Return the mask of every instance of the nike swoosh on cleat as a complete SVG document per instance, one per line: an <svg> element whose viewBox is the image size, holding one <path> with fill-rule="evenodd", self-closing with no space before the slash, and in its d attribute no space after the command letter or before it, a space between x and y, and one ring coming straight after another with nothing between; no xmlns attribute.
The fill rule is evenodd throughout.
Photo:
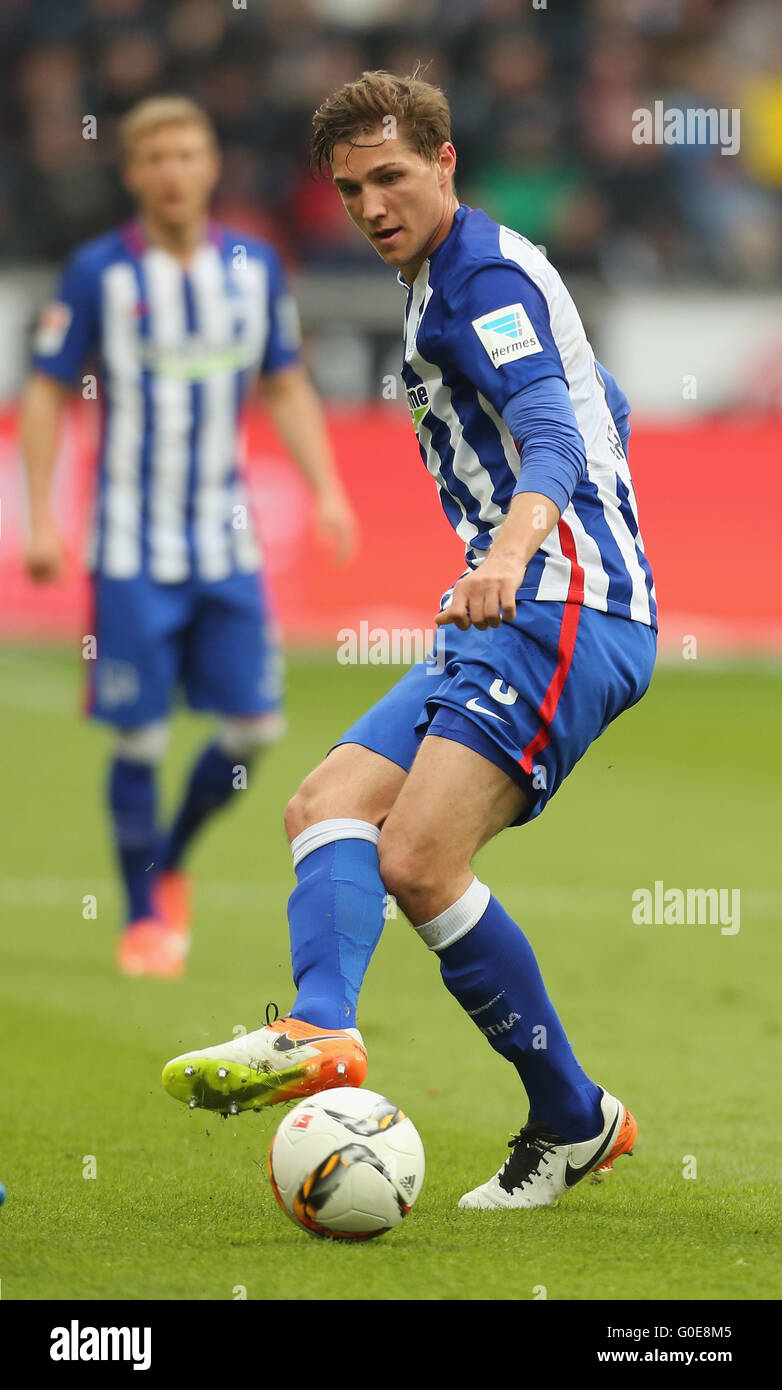
<svg viewBox="0 0 782 1390"><path fill-rule="evenodd" d="M508 724L510 722L497 713L489 710L481 705L475 697L466 702L466 708L472 711L481 713L497 719L501 722Z"/></svg>
<svg viewBox="0 0 782 1390"><path fill-rule="evenodd" d="M574 1185L596 1167L600 1159L610 1144L615 1140L617 1128L621 1118L622 1108L618 1103L616 1115L607 1136L595 1154L590 1158L586 1164L578 1168L573 1167L566 1161L565 1178L566 1186L570 1187Z"/></svg>
<svg viewBox="0 0 782 1390"><path fill-rule="evenodd" d="M319 1041L324 1041L335 1040L339 1036L332 1033L296 1039L286 1033L282 1033L272 1046L272 1050L283 1052L294 1050L299 1047L308 1046Z"/></svg>

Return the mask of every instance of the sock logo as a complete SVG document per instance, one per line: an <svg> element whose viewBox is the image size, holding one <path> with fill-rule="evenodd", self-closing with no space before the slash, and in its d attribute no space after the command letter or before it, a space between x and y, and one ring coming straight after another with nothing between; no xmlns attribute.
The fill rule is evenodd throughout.
<svg viewBox="0 0 782 1390"><path fill-rule="evenodd" d="M496 1024L480 1028L480 1031L489 1038L509 1032L512 1028L514 1024L521 1021L521 1016L512 1011L508 1018L502 1020Z"/></svg>
<svg viewBox="0 0 782 1390"><path fill-rule="evenodd" d="M494 1004L504 997L505 991L503 990L486 1003L476 1009L467 1011L469 1017L473 1018L484 1012Z"/></svg>

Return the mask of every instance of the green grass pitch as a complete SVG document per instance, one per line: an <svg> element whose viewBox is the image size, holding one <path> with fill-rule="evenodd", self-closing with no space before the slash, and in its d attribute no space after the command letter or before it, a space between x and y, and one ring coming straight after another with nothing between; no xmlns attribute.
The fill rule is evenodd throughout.
<svg viewBox="0 0 782 1390"><path fill-rule="evenodd" d="M10 649L0 654L2 805L0 912L2 916L3 1112L0 1170L9 1197L0 1214L0 1293L3 1299L342 1300L765 1299L779 1297L778 1099L782 1034L778 1011L779 843L775 791L780 749L781 672L773 667L707 668L697 661L659 669L650 694L595 745L539 822L504 834L481 854L476 867L531 936L551 992L582 1064L633 1109L641 1127L635 1155L599 1184L583 1183L554 1210L498 1214L457 1211L459 1194L495 1171L527 1111L515 1073L487 1045L440 984L436 962L401 918L389 921L368 977L359 1020L370 1049L369 1085L395 1099L416 1121L427 1151L428 1175L417 1207L395 1234L355 1247L318 1241L297 1230L276 1207L265 1174L266 1151L281 1109L224 1120L178 1106L160 1088L160 1067L170 1055L260 1024L267 1000L290 1004L285 902L293 880L280 818L286 797L344 727L389 685L392 671L341 667L325 657L292 657L289 666L289 734L267 757L238 804L210 827L192 855L197 882L195 940L188 977L180 983L123 980L113 972L113 939L120 909L102 803L107 736L78 718L80 662L62 649ZM741 928L728 936L716 925L638 926L631 921L631 893L660 879L668 887L741 888ZM206 721L181 718L164 776L169 808ZM97 898L97 920L81 915L88 894Z"/></svg>

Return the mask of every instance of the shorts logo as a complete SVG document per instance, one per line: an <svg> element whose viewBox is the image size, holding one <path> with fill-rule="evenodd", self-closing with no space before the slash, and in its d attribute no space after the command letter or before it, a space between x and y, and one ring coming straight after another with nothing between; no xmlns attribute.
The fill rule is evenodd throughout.
<svg viewBox="0 0 782 1390"><path fill-rule="evenodd" d="M139 672L131 663L121 660L105 658L97 662L96 681L99 703L106 709L135 703L139 698L141 687Z"/></svg>
<svg viewBox="0 0 782 1390"><path fill-rule="evenodd" d="M475 697L466 702L466 708L471 711L487 715L507 724L509 721L505 719L494 711L490 711L479 703Z"/></svg>
<svg viewBox="0 0 782 1390"><path fill-rule="evenodd" d="M522 304L518 303L497 310L472 321L472 325L494 367L498 368L510 361L541 352L542 346L530 319Z"/></svg>

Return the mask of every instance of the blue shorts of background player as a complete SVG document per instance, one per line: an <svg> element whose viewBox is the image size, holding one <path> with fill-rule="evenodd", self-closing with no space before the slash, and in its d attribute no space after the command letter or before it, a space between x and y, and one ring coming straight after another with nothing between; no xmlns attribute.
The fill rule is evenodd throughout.
<svg viewBox="0 0 782 1390"><path fill-rule="evenodd" d="M125 933L118 946L119 967L132 974L136 952L154 948L156 973L181 974L189 933L189 890L181 865L193 838L209 817L248 785L249 769L260 749L282 733L282 660L264 584L257 573L235 573L222 580L162 584L142 575L126 580L94 575L92 635L96 638L96 656L89 673L88 714L116 728L109 780L109 803L116 847L126 894L125 924L140 930ZM157 772L167 745L169 714L181 697L193 709L218 715L216 734L196 758L182 801L167 832L158 829Z"/></svg>
<svg viewBox="0 0 782 1390"><path fill-rule="evenodd" d="M98 653L89 673L88 713L93 717L128 729L166 718L175 700L182 694L191 709L239 718L265 715L280 708L282 660L270 614L265 585L256 573L235 573L219 581L190 580L175 584L162 584L143 574L131 579L118 579L99 574L93 576L93 611Z"/></svg>
<svg viewBox="0 0 782 1390"><path fill-rule="evenodd" d="M428 660L415 664L336 744L358 743L409 771L423 737L431 734L466 745L505 771L525 792L527 807L515 824L522 824L539 815L580 758L612 721L641 698L650 683L656 654L656 632L645 624L578 605L539 601L519 601L516 618L490 630L439 628L436 648Z"/></svg>

